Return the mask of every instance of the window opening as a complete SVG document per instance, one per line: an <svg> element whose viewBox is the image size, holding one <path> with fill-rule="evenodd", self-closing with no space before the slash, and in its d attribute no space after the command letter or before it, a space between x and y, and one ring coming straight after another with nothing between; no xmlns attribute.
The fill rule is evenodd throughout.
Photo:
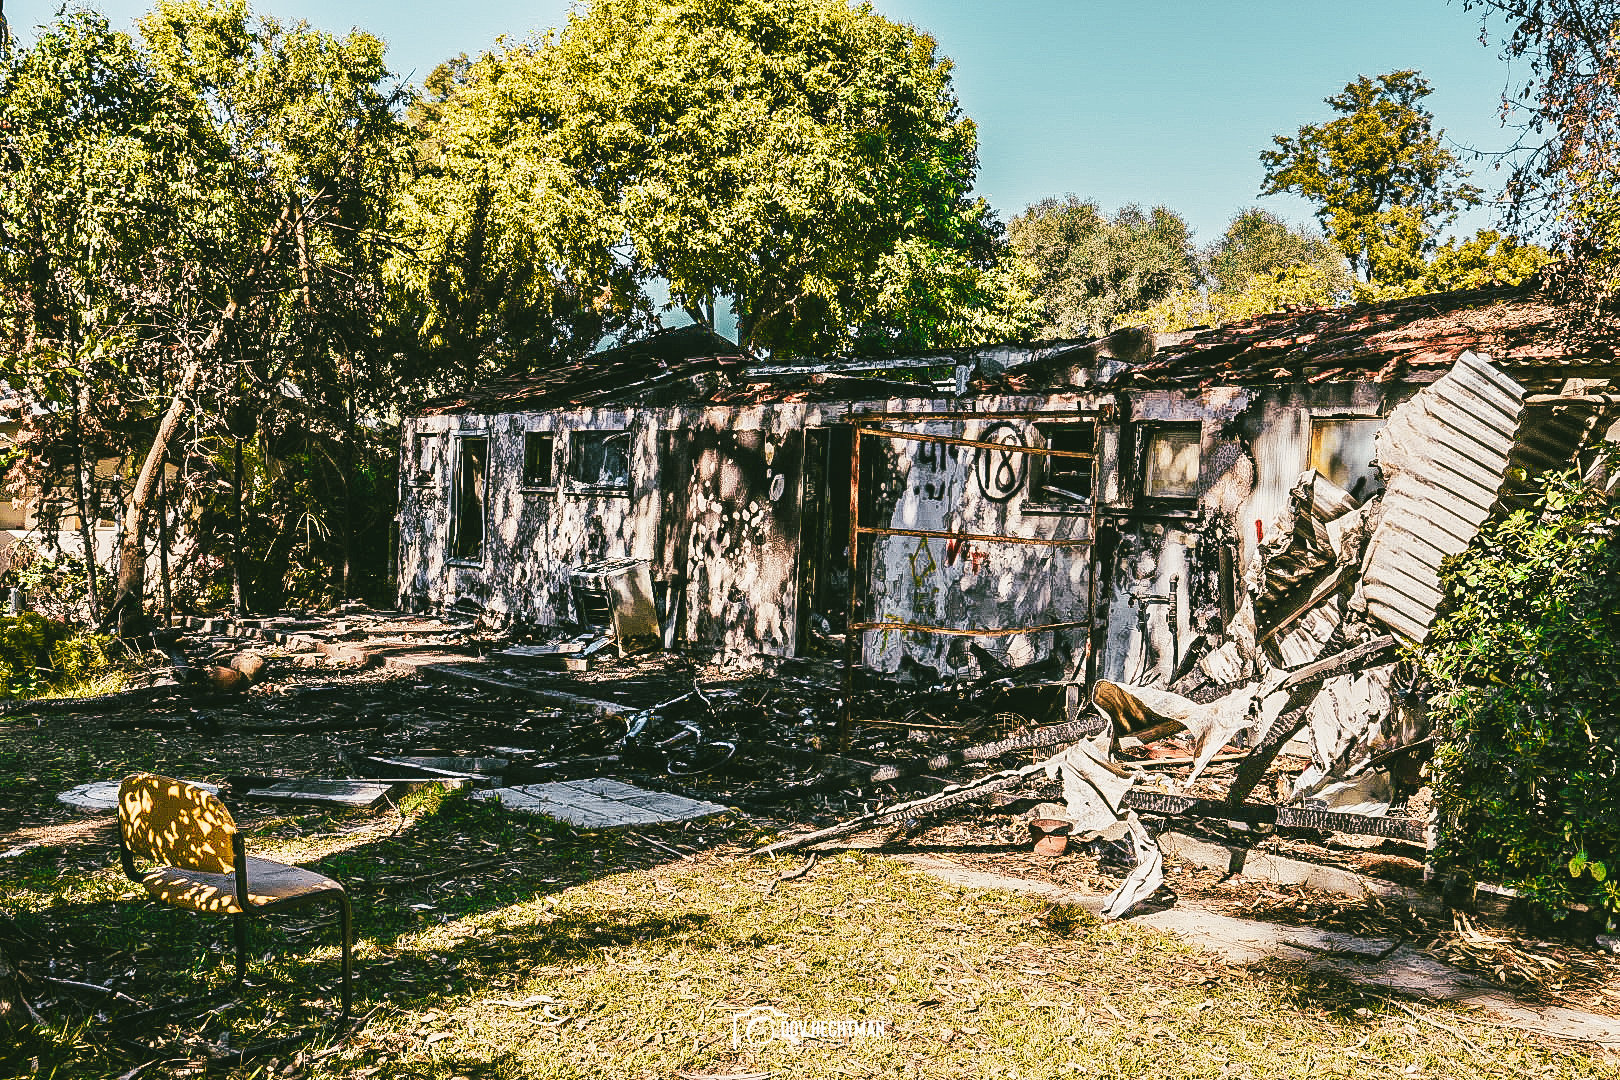
<svg viewBox="0 0 1620 1080"><path fill-rule="evenodd" d="M582 486L625 489L629 488L629 432L624 430L612 431L577 431L570 434L571 448L569 467L569 479Z"/></svg>
<svg viewBox="0 0 1620 1080"><path fill-rule="evenodd" d="M550 488L555 484L553 469L555 437L551 433L527 432L524 438L524 453L523 486L533 488Z"/></svg>
<svg viewBox="0 0 1620 1080"><path fill-rule="evenodd" d="M460 437L455 478L454 516L452 523L452 558L460 560L478 560L482 558L485 533L487 482L487 438L482 436Z"/></svg>
<svg viewBox="0 0 1620 1080"><path fill-rule="evenodd" d="M1385 422L1380 418L1320 418L1311 421L1310 467L1359 500L1364 500L1383 487L1381 476L1372 463L1375 453L1375 436Z"/></svg>
<svg viewBox="0 0 1620 1080"><path fill-rule="evenodd" d="M1042 502L1082 504L1089 506L1093 493L1093 459L1077 458L1041 455L1032 457L1040 474L1036 490L1037 496ZM1091 423L1066 425L1037 425L1048 449L1067 453L1094 454L1095 426Z"/></svg>
<svg viewBox="0 0 1620 1080"><path fill-rule="evenodd" d="M1142 495L1151 499L1191 499L1197 497L1201 466L1201 424L1160 424L1147 429L1144 440Z"/></svg>

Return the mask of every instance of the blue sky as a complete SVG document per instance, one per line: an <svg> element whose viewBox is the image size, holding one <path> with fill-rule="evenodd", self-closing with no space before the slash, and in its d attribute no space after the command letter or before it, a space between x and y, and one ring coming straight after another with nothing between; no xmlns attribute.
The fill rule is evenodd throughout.
<svg viewBox="0 0 1620 1080"><path fill-rule="evenodd" d="M955 81L964 109L978 123L981 143L980 191L1007 219L1043 196L1075 193L1096 199L1109 209L1128 202L1168 205L1190 220L1201 243L1214 239L1239 207L1258 204L1297 221L1309 220L1311 206L1289 196L1256 200L1261 177L1258 155L1274 135L1329 116L1322 99L1358 75L1416 67L1435 85L1429 105L1450 138L1465 147L1500 151L1512 142L1496 118L1508 68L1478 40L1478 20L1453 0L1041 0L874 0L879 12L930 32L956 64ZM446 56L486 49L500 35L521 38L565 20L567 0L503 0L459 4L355 0L257 0L257 10L339 31L359 25L386 40L395 70L421 77ZM54 15L59 0L10 0L6 11L20 37ZM129 0L93 3L122 26L149 5ZM1481 162L1474 181L1493 193L1499 182ZM1482 210L1462 222L1470 229L1491 222Z"/></svg>

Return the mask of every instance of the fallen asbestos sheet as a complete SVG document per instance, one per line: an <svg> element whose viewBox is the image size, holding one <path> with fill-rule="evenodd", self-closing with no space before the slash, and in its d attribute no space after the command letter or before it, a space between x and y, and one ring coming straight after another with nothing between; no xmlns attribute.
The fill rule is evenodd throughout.
<svg viewBox="0 0 1620 1080"><path fill-rule="evenodd" d="M611 779L594 779L491 789L475 793L474 799L498 801L508 809L539 814L584 828L610 828L691 820L726 812L727 808L717 804L644 789Z"/></svg>
<svg viewBox="0 0 1620 1080"><path fill-rule="evenodd" d="M1393 412L1377 438L1377 461L1387 483L1379 525L1371 539L1361 573L1367 614L1409 640L1424 641L1440 602L1439 569L1441 558L1464 551L1497 505L1506 478L1524 404L1524 393L1517 383L1473 352L1465 352L1449 373Z"/></svg>

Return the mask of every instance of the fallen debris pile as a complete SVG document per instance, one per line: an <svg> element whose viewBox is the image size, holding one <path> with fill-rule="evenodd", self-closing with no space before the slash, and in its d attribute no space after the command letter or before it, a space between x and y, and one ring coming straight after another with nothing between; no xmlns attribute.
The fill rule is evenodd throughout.
<svg viewBox="0 0 1620 1080"><path fill-rule="evenodd" d="M1140 813L1206 816L1425 842L1427 822L1421 813L1395 814L1421 786L1421 768L1431 750L1423 687L1399 656L1399 645L1423 641L1442 599L1437 582L1441 558L1461 552L1509 496L1510 462L1519 456L1523 389L1477 355L1465 353L1452 370L1396 410L1377 436L1377 461L1388 487L1360 499L1311 470L1292 489L1287 514L1264 534L1232 618L1179 650L1173 685L1135 685L1099 680L1088 689L1101 729L1035 764L965 781L760 848L760 854L789 850L989 798L1043 776L1062 782L1062 805L1046 803L1030 811L1049 835L1063 823L1076 838L1129 843L1136 867L1105 904L1106 915L1122 916L1151 896L1163 880L1161 854ZM1270 804L1247 802L1288 747L1307 760ZM1160 743L1173 739L1170 759L1186 771L1172 780Z"/></svg>

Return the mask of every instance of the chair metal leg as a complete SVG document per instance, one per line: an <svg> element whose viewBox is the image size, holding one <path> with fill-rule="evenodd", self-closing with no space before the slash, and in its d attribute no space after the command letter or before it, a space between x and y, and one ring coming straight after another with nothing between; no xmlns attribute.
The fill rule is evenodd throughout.
<svg viewBox="0 0 1620 1080"><path fill-rule="evenodd" d="M246 949L246 920L247 916L243 913L236 913L232 915L236 957L236 986L240 989L245 979L247 962Z"/></svg>
<svg viewBox="0 0 1620 1080"><path fill-rule="evenodd" d="M352 955L352 907L346 892L338 892L341 908L341 943L342 973L340 1027L346 1026L351 1015Z"/></svg>

